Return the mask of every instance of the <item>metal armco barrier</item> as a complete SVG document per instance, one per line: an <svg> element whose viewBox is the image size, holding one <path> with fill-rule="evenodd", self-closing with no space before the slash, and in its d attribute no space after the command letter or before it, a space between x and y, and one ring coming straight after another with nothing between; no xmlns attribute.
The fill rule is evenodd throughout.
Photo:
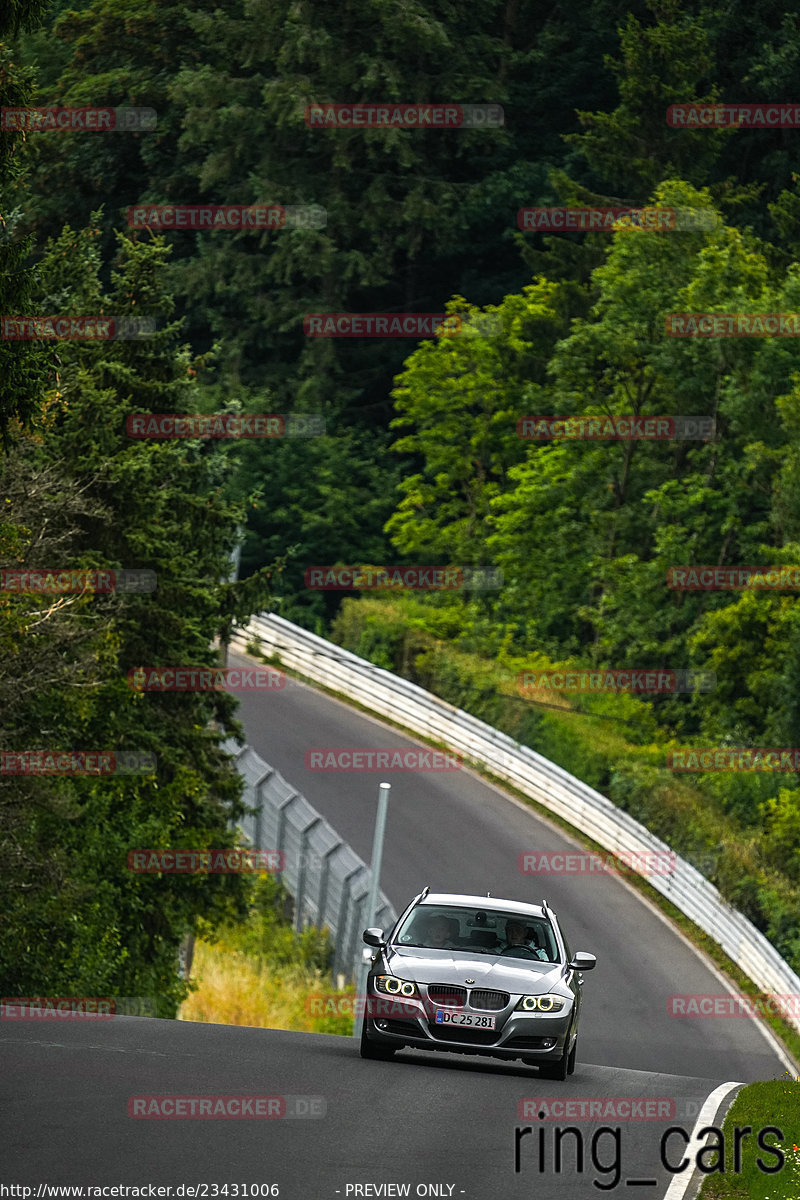
<svg viewBox="0 0 800 1200"><path fill-rule="evenodd" d="M350 980L360 965L362 948L361 937L369 889L370 872L366 865L296 789L252 750L229 739L224 745L225 752L236 755L236 768L246 781L242 800L258 812L240 818L236 823L242 830L246 842L257 849L282 851L286 858L281 879L294 900L294 924L297 931L308 925L329 928L334 941L333 979L340 973ZM381 891L375 920L384 928L390 928L397 919L397 914Z"/></svg>
<svg viewBox="0 0 800 1200"><path fill-rule="evenodd" d="M259 642L262 652L288 667L420 735L443 744L507 782L614 854L646 856L671 854L668 846L600 793L534 751L412 683L374 665L274 614L262 614L232 636L231 645L243 652L249 642ZM648 882L724 949L725 953L765 994L800 996L800 979L763 935L744 916L724 901L717 888L689 863L675 855L673 873L648 875ZM800 1013L786 1012L786 1019L800 1031Z"/></svg>

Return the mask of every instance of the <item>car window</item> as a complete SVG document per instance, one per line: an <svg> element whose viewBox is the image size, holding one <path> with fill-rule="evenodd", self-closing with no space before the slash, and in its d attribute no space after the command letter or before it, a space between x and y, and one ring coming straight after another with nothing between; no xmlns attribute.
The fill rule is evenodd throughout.
<svg viewBox="0 0 800 1200"><path fill-rule="evenodd" d="M536 961L558 962L559 958L557 946L552 927L547 920L517 913L461 906L418 905L408 916L398 929L392 941L404 946L470 952ZM515 946L520 946L520 952L515 954Z"/></svg>
<svg viewBox="0 0 800 1200"><path fill-rule="evenodd" d="M434 948L440 943L456 945L460 943L462 935L462 924L459 913L451 907L445 908L428 906L415 908L398 932L395 940L404 945Z"/></svg>

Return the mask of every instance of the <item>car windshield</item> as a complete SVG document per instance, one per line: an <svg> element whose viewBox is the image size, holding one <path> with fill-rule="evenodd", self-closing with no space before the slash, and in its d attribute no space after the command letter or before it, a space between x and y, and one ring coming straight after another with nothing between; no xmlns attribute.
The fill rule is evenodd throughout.
<svg viewBox="0 0 800 1200"><path fill-rule="evenodd" d="M536 961L559 962L559 955L552 926L546 919L512 912L461 906L417 905L406 918L393 941L401 946L460 951Z"/></svg>

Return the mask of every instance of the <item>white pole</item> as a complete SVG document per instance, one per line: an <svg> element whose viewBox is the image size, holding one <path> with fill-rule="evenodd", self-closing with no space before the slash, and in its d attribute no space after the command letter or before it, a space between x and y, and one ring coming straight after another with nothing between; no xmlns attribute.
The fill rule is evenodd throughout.
<svg viewBox="0 0 800 1200"><path fill-rule="evenodd" d="M373 843L371 866L370 887L367 900L365 928L373 927L377 905L381 865L389 796L391 785L383 781L379 786L378 806ZM365 997L369 965L364 960L365 945L359 940L359 955L356 974L356 1012L360 1011L360 1005L365 1005ZM354 1021L354 1036L360 1037L361 1029L359 1022Z"/></svg>
<svg viewBox="0 0 800 1200"><path fill-rule="evenodd" d="M237 541L231 553L229 561L230 565L230 570L227 582L237 582L241 557L242 543L244 535L244 526L237 526ZM229 646L227 641L222 644L221 649L223 657L223 667L227 667L228 661Z"/></svg>

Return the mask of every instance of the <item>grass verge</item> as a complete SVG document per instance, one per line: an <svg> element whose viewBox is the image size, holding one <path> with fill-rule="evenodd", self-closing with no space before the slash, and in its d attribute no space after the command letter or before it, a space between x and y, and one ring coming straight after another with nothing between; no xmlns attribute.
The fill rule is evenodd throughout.
<svg viewBox="0 0 800 1200"><path fill-rule="evenodd" d="M352 1035L354 1018L346 1013L355 989L338 990L332 987L330 972L333 948L328 932L310 928L296 933L291 924L291 899L282 884L269 874L254 878L250 910L246 922L215 929L205 924L198 932L192 966L191 993L178 1010L178 1019L305 1032ZM319 996L334 997L334 1003L314 1001Z"/></svg>
<svg viewBox="0 0 800 1200"><path fill-rule="evenodd" d="M699 1194L700 1200L795 1200L800 1197L800 1078L777 1080L746 1085L737 1095L724 1120L719 1144L724 1153L713 1153L709 1147L702 1160L705 1166L717 1168L704 1181ZM736 1129L743 1131L749 1128L751 1132L741 1139L739 1164L735 1162ZM779 1129L779 1134L765 1132L770 1127ZM759 1145L759 1136L763 1137L764 1150ZM712 1145L719 1140L712 1134Z"/></svg>

